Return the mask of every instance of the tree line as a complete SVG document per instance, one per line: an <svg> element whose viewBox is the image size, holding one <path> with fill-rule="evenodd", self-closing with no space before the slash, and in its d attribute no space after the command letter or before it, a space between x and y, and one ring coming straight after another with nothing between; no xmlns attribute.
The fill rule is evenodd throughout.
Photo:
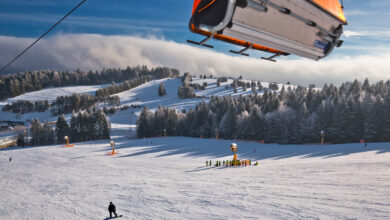
<svg viewBox="0 0 390 220"><path fill-rule="evenodd" d="M95 94L96 97L101 98L105 98L111 95L123 92L139 86L145 83L151 81L150 76L142 76L144 77L139 77L133 80L128 80L120 84L112 83L112 85L104 88L98 89Z"/></svg>
<svg viewBox="0 0 390 220"><path fill-rule="evenodd" d="M120 99L118 96L98 97L100 98L87 94L76 94L76 93L70 96L58 96L55 101L50 104L48 100L40 101L34 101L20 100L16 102L9 103L3 106L2 111L8 111L14 113L19 113L23 114L33 112L44 112L49 109L53 115L66 114L76 111L85 110L90 108L95 107L100 103L107 104L108 107L118 107L120 104Z"/></svg>
<svg viewBox="0 0 390 220"><path fill-rule="evenodd" d="M72 113L72 114L69 126L64 116L64 115L59 116L56 123L56 132L57 138L59 143L65 143L64 137L68 136L72 142L76 142L93 140L106 139L110 139L110 134L111 126L110 122L108 118L105 114L102 109L93 109L76 113Z"/></svg>
<svg viewBox="0 0 390 220"><path fill-rule="evenodd" d="M179 111L160 106L154 113L146 108L142 110L137 122L137 133L139 137L148 137L162 135L162 129L166 129L168 135L176 136L207 137L214 137L217 133L221 138L254 140L258 141L263 140L267 143L294 144L319 142L320 138L320 132L325 131L325 141L333 143L345 143L358 142L362 139L371 142L390 141L390 81L380 81L371 85L367 79L363 82L356 81L343 83L340 87L325 84L322 89L317 89L312 84L308 88L300 86L294 88L282 86L280 93L273 90L264 89L262 95L256 94L234 98L230 96L220 97L211 97L209 103L201 102L194 109Z"/></svg>
<svg viewBox="0 0 390 220"><path fill-rule="evenodd" d="M115 82L121 82L139 77L143 77L150 76L151 78L158 79L172 77L178 77L181 73L176 69L164 67L159 67L150 69L146 66L137 66L135 67L128 67L124 69L117 68L109 69L104 69L100 71L85 71L77 70L72 72L66 71L43 70L39 71L31 71L15 74L11 74L0 76L0 100L14 97L29 92L41 90L41 89L51 87L59 87L77 85L94 85Z"/></svg>
<svg viewBox="0 0 390 220"><path fill-rule="evenodd" d="M7 112L26 114L24 113L35 112L44 112L50 108L50 104L48 100L33 101L23 100L18 100L18 101L10 103L7 104L3 106L2 111L4 112L9 111Z"/></svg>
<svg viewBox="0 0 390 220"><path fill-rule="evenodd" d="M27 132L21 132L18 134L17 143L18 146L35 145L42 145L61 144L66 142L64 138L65 136L69 137L71 142L75 142L104 139L110 139L110 133L111 125L109 120L101 109L97 110L94 109L86 111L81 111L77 113L73 113L69 125L64 115L59 116L55 124L54 128L51 123L42 123L37 119L33 119L31 122L31 127L29 133L31 138L28 138Z"/></svg>
<svg viewBox="0 0 390 220"><path fill-rule="evenodd" d="M95 106L100 103L104 104L105 108L109 107L111 112L120 105L120 100L119 96L111 96L114 94L122 92L136 87L150 81L150 76L143 77L138 77L133 80L129 80L119 84L114 83L110 86L96 90L95 96L87 94L74 94L70 96L60 96L56 98L56 100L51 103L47 100L34 102L26 100L20 100L16 102L9 103L2 107L2 111L7 111L15 113L23 113L21 114L32 112L43 112L50 109L52 114L55 115L71 113L73 111L78 111L90 108Z"/></svg>

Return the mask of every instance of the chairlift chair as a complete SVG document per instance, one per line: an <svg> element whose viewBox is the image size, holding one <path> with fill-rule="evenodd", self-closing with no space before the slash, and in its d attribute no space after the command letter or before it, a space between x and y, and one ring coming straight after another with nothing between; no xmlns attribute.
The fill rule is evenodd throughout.
<svg viewBox="0 0 390 220"><path fill-rule="evenodd" d="M189 28L192 32L206 36L202 42L187 41L193 43L211 48L213 47L206 43L211 39L221 40L244 48L238 51L230 50L233 53L248 56L245 52L250 49L265 51L274 54L267 59L273 61L275 60L271 59L277 56L293 54L314 60L318 60L323 58L330 54L335 47L339 47L342 43L340 37L343 32L343 26L347 24L343 11L342 6L338 0L194 0L192 16L189 24Z"/></svg>

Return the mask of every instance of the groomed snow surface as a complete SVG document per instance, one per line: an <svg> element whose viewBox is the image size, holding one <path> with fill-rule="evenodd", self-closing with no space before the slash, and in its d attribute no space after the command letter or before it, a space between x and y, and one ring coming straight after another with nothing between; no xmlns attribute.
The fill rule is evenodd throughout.
<svg viewBox="0 0 390 220"><path fill-rule="evenodd" d="M390 143L373 143L365 147L361 144L329 145L286 145L266 144L238 141L238 158L259 161L259 166L234 168L218 167L206 167L205 160L227 160L232 158L229 146L232 140L199 139L180 137L159 138L131 140L123 138L117 139L117 147L120 153L113 157L105 154L111 150L107 141L76 143L74 148L66 148L59 145L27 148L16 148L0 151L0 219L103 219L108 216L107 206L111 200L117 207L117 212L124 215L122 219L390 219Z"/></svg>
<svg viewBox="0 0 390 220"><path fill-rule="evenodd" d="M76 143L74 148L66 148L59 145L10 149L0 150L0 219L105 219L108 215L107 207L111 200L116 206L118 214L123 214L123 219L362 219L390 219L390 143L370 143L366 148L361 144L329 145L279 145L227 140L202 139L175 137L129 140L135 137L136 120L142 108L131 108L109 116L112 124L112 137L116 142L119 155L113 157L106 155L111 149L108 141ZM235 94L232 88L225 89L225 85L230 84L231 80L216 87L216 79L194 79L194 83L209 82L205 91L197 91L197 95L205 98L181 99L177 98L177 89L180 85L180 79L163 79L150 82L134 89L118 94L123 105L144 105L153 110L160 105L171 107L179 110L193 108L201 101L208 101L211 95L247 95L251 93L250 87L245 93L240 87ZM32 100L53 99L59 95L92 92L105 85L80 88L79 86L44 90L34 93L29 93L16 98ZM238 144L238 158L259 161L259 166L234 168L218 167L206 167L205 160L228 160L233 158L229 146L233 141ZM42 113L31 113L19 116L22 121L38 118L42 121L53 121L57 119L48 112ZM162 81L165 85L168 94L160 98L157 93L158 86ZM0 120L14 120L17 115L9 112L1 112ZM1 106L13 100L6 100ZM266 88L269 83L262 83Z"/></svg>
<svg viewBox="0 0 390 220"><path fill-rule="evenodd" d="M87 94L94 95L96 91L97 90L108 86L111 84L106 84L102 85L95 85L79 86L59 87L53 88L49 88L41 90L28 93L12 98L8 99L9 102L14 102L20 100L24 100L35 101L44 100L55 101L57 97L62 96L70 96L74 93L83 94Z"/></svg>

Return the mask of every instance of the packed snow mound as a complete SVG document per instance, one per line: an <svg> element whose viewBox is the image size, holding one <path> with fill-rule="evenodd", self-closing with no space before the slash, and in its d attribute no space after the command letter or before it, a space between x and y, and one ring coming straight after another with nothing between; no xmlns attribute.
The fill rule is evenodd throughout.
<svg viewBox="0 0 390 220"><path fill-rule="evenodd" d="M141 139L135 140L119 139L115 142L120 154L114 157L105 155L112 150L107 141L76 143L74 148L51 146L9 149L0 151L0 219L103 219L108 216L107 206L111 200L116 206L118 214L123 214L123 219L390 219L390 174L389 169L390 143L370 144L366 147L362 144L328 145L280 145L238 141L238 159L251 159L259 162L259 166L243 167L210 167L205 165L205 160L212 160L213 165L218 160L228 160L232 158L229 146L232 140L217 140L176 137Z"/></svg>

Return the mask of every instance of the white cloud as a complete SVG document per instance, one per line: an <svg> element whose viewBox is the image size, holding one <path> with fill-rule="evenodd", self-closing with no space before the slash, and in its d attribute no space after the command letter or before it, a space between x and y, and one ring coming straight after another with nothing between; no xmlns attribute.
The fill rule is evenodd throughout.
<svg viewBox="0 0 390 220"><path fill-rule="evenodd" d="M343 36L344 35L347 37L361 37L359 36L371 37L386 38L390 37L390 31L386 30L376 30L354 31L347 30L343 32Z"/></svg>
<svg viewBox="0 0 390 220"><path fill-rule="evenodd" d="M319 86L325 83L331 83L338 84L345 81L350 81L356 78L362 80L367 77L372 81L389 79L390 67L390 52L385 52L374 55L362 55L354 57L342 57L332 56L320 61L313 61L305 59L282 59L275 63L253 58L241 57L234 57L226 54L192 46L150 37L146 39L132 36L110 36L87 34L67 34L54 36L42 40L19 60L13 64L13 68L26 69L64 69L73 70L78 68L86 70L96 70L104 68L134 66L134 65L165 66L178 68L182 72L189 72L197 74L208 74L230 76L237 76L241 75L248 79L257 79L267 81L285 82L289 81L295 84L307 85L312 82ZM15 56L34 39L0 36L0 65L3 65Z"/></svg>

